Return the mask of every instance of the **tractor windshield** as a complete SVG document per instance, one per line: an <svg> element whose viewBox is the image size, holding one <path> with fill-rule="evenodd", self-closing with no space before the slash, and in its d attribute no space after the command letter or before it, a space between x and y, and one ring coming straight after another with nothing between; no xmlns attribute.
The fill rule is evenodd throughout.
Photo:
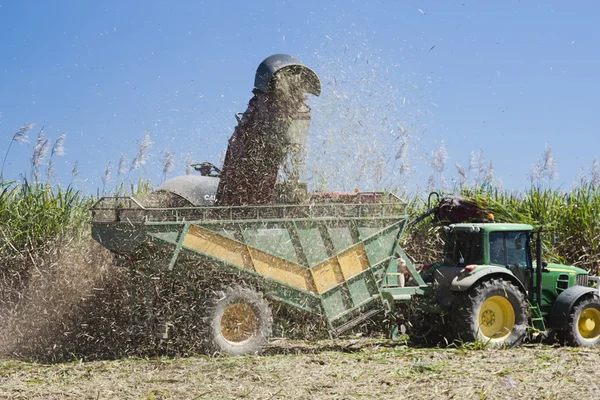
<svg viewBox="0 0 600 400"><path fill-rule="evenodd" d="M462 231L458 230L449 234L445 246L445 262L454 265L481 264L483 256L482 247L481 234L477 232Z"/></svg>
<svg viewBox="0 0 600 400"><path fill-rule="evenodd" d="M523 269L529 267L528 235L523 232L492 232L489 236L489 259L490 264L494 264L511 267L517 267Z"/></svg>

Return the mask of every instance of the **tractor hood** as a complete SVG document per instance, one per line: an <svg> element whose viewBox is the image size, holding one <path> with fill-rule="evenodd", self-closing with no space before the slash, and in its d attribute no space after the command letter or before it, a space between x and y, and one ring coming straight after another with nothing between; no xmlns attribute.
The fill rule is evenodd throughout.
<svg viewBox="0 0 600 400"><path fill-rule="evenodd" d="M573 266L565 265L560 264L548 263L546 267L544 268L551 272L561 273L575 274L579 275L580 274L588 274L588 271L584 270L584 269ZM534 260L533 264L535 269L536 264Z"/></svg>

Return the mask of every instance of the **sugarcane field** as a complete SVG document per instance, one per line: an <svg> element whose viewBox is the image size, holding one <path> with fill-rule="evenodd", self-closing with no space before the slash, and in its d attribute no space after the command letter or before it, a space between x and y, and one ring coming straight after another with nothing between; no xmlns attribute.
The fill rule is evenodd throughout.
<svg viewBox="0 0 600 400"><path fill-rule="evenodd" d="M531 399L600 398L600 165L600 140L587 111L595 82L587 77L598 58L579 50L600 40L584 24L571 21L582 12L562 3L497 5L477 3L293 3L237 4L223 17L224 5L193 3L108 3L101 5L0 5L0 30L7 30L6 65L0 76L0 131L7 133L0 175L0 399ZM36 23L30 32L16 22L19 14ZM591 4L582 19L593 18L599 6ZM49 63L28 62L37 53Z"/></svg>

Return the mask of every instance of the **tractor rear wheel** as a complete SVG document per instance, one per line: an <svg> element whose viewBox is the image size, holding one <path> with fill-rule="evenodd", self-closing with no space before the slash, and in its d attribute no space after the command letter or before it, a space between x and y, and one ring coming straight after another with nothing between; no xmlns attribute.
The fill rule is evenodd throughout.
<svg viewBox="0 0 600 400"><path fill-rule="evenodd" d="M592 347L600 345L600 299L595 296L591 297L586 297L578 301L573 307L568 317L567 330L559 333L559 337L572 346L581 347Z"/></svg>
<svg viewBox="0 0 600 400"><path fill-rule="evenodd" d="M463 293L458 297L453 307L452 322L455 338L469 342L480 342L486 345L497 347L505 346L509 347L521 344L527 334L528 310L526 299L521 290L512 283L506 280L496 278L483 282Z"/></svg>
<svg viewBox="0 0 600 400"><path fill-rule="evenodd" d="M260 292L245 286L236 285L227 288L216 296L208 310L207 326L208 330L208 345L210 353L223 353L235 356L249 354L256 354L267 344L272 332L273 319L270 307Z"/></svg>

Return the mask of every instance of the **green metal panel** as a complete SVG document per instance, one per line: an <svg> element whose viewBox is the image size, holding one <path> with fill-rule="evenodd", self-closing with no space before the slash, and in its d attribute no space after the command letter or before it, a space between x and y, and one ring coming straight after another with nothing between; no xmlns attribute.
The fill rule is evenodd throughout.
<svg viewBox="0 0 600 400"><path fill-rule="evenodd" d="M398 269L398 263L395 259L391 259L387 262L386 273L387 273L385 279L384 285L387 286L397 286L399 281L399 277L396 275L392 275L395 273L399 272Z"/></svg>
<svg viewBox="0 0 600 400"><path fill-rule="evenodd" d="M211 231L230 239L239 241L242 240L240 232L239 224L224 222L226 223L222 223L202 224L203 228Z"/></svg>
<svg viewBox="0 0 600 400"><path fill-rule="evenodd" d="M366 274L364 278L351 280L347 284L353 304L354 305L361 304L365 302L370 299L373 295L378 293L377 285L374 285L372 276L366 276Z"/></svg>
<svg viewBox="0 0 600 400"><path fill-rule="evenodd" d="M125 254L132 252L147 239L146 231L146 227L141 224L115 223L98 223L92 224L92 237L109 250Z"/></svg>
<svg viewBox="0 0 600 400"><path fill-rule="evenodd" d="M350 225L351 221L343 221L345 226L327 226L328 230L333 246L334 252L337 254L341 252L355 244L355 243L352 237Z"/></svg>
<svg viewBox="0 0 600 400"><path fill-rule="evenodd" d="M330 323L341 318L347 314L359 308L366 310L370 308L369 305L374 306L381 304L381 293L372 269L369 268L361 273L333 288L321 295L324 309L328 318Z"/></svg>
<svg viewBox="0 0 600 400"><path fill-rule="evenodd" d="M296 224L293 221L285 223L288 230L295 253L298 260L298 264L306 268L310 268L309 262L307 258L301 241L297 231Z"/></svg>
<svg viewBox="0 0 600 400"><path fill-rule="evenodd" d="M391 256L396 243L398 239L398 235L400 231L400 227L397 223L395 226L386 229L378 234L369 238L364 241L365 248L370 265L374 265Z"/></svg>
<svg viewBox="0 0 600 400"><path fill-rule="evenodd" d="M148 225L147 228L147 233L155 238L162 240L171 244L176 244L178 240L179 234L179 230L172 227L161 225Z"/></svg>
<svg viewBox="0 0 600 400"><path fill-rule="evenodd" d="M380 231L381 231L381 227L363 226L359 226L358 229L359 234L361 240L364 240Z"/></svg>
<svg viewBox="0 0 600 400"><path fill-rule="evenodd" d="M294 288L289 287L285 285L269 285L267 289L270 295L276 299L285 303L299 308L309 312L318 313L321 311L321 299L315 296L310 296L305 293L298 291Z"/></svg>
<svg viewBox="0 0 600 400"><path fill-rule="evenodd" d="M299 262L287 227L272 222L266 223L261 226L257 226L254 224L242 227L242 234L247 245L273 255L298 264Z"/></svg>
<svg viewBox="0 0 600 400"><path fill-rule="evenodd" d="M324 310L327 317L330 321L342 314L347 310L351 308L347 306L348 299L348 295L343 292L340 287L337 290L331 291L321 296L322 305Z"/></svg>
<svg viewBox="0 0 600 400"><path fill-rule="evenodd" d="M299 238L304 251L304 253L310 267L320 264L328 258L326 247L318 227L315 223L299 222L295 223Z"/></svg>

